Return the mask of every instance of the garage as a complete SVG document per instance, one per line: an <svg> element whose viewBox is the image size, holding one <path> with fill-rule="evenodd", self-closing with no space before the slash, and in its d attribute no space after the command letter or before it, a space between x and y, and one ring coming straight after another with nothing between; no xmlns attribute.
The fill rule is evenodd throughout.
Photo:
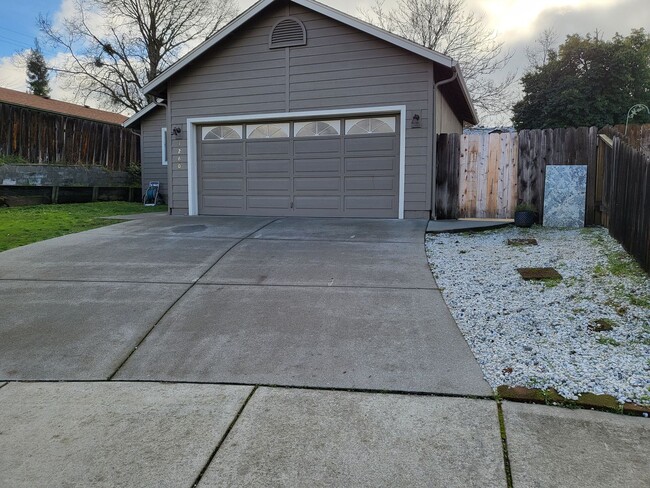
<svg viewBox="0 0 650 488"><path fill-rule="evenodd" d="M457 61L312 0L261 0L144 86L143 93L154 100L124 124L142 133L143 184L166 173L168 193L165 198L172 215L283 216L424 219L436 216L437 190L447 191L449 173L437 170L437 134L462 133L464 124L475 125L478 121Z"/></svg>
<svg viewBox="0 0 650 488"><path fill-rule="evenodd" d="M258 215L336 217L363 217L398 218L399 195L399 116L395 114L283 121L260 121L199 126L198 132L198 169L199 213L205 215Z"/></svg>

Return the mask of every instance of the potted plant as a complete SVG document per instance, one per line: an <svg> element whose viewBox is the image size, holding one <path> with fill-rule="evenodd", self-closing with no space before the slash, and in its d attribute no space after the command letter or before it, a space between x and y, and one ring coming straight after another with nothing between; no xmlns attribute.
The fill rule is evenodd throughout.
<svg viewBox="0 0 650 488"><path fill-rule="evenodd" d="M515 213L514 222L516 226L521 227L531 227L535 223L537 211L535 206L529 203L521 203L516 206Z"/></svg>

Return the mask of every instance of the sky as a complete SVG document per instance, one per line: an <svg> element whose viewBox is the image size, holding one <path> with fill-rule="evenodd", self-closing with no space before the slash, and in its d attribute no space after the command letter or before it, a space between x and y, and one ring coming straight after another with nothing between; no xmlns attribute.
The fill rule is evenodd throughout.
<svg viewBox="0 0 650 488"><path fill-rule="evenodd" d="M531 45L544 29L553 28L560 42L568 35L574 33L584 34L598 30L606 39L618 32L625 35L633 28L645 27L650 30L650 8L647 0L464 0L468 9L483 17L490 28L497 32L500 40L504 42L504 48L512 53L512 58L505 72L494 74L497 79L507 72L517 72L519 76L524 72L528 63L525 52L526 45ZM26 86L24 68L16 66L12 56L32 46L38 34L36 19L39 13L47 14L56 19L72 8L73 0L0 0L2 11L0 18L0 86L24 91ZM326 4L355 16L360 9L367 8L374 0L320 0ZM53 81L52 97L73 102L72 95ZM255 2L251 0L238 0L242 11ZM46 58L54 58L58 54L44 45ZM507 113L492 122L507 123ZM385 0L385 6L390 7L398 0ZM514 97L518 97L518 90L516 86Z"/></svg>

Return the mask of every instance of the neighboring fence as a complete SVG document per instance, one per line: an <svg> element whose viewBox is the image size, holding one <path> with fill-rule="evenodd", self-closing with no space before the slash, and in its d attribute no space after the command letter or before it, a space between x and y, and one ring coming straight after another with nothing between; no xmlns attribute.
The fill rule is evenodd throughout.
<svg viewBox="0 0 650 488"><path fill-rule="evenodd" d="M643 125L631 124L627 126L627 133L625 135L626 127L623 123L622 125L608 126L601 130L601 132L605 132L611 135L617 135L621 137L623 142L625 142L634 148L643 151L650 157L650 124L641 124Z"/></svg>
<svg viewBox="0 0 650 488"><path fill-rule="evenodd" d="M33 163L45 164L100 165L109 170L124 171L129 164L140 162L139 137L131 131L120 126L40 111L8 104L0 103L0 156L16 156Z"/></svg>
<svg viewBox="0 0 650 488"><path fill-rule="evenodd" d="M635 256L646 271L650 272L650 157L625 143L613 131L603 130L608 135L601 135L598 148L599 152L596 180L596 196L600 203L595 223L607 227L611 235L619 241L629 253Z"/></svg>

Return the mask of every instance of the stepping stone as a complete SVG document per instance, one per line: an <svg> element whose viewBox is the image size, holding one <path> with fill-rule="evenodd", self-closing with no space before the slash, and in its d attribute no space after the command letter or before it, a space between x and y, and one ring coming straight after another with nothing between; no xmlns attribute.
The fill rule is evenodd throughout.
<svg viewBox="0 0 650 488"><path fill-rule="evenodd" d="M517 268L517 270L521 276L525 280L561 280L562 276L553 268Z"/></svg>

